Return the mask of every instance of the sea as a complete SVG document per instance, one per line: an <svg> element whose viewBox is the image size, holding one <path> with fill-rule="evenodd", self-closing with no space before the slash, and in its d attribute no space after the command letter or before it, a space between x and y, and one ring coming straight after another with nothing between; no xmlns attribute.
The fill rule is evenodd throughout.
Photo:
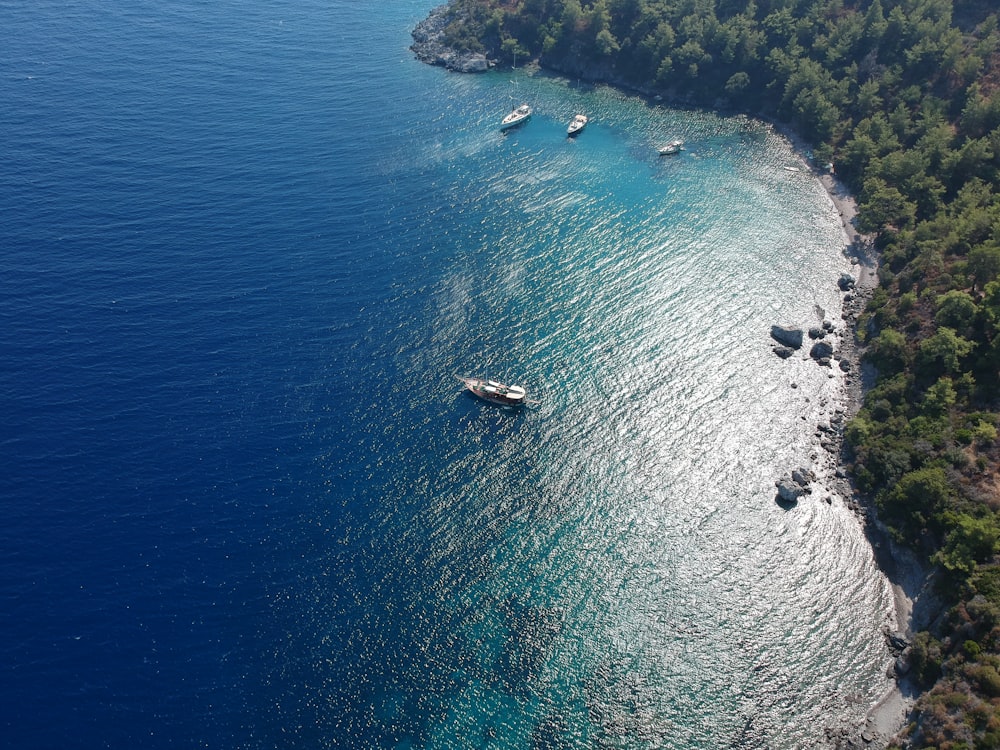
<svg viewBox="0 0 1000 750"><path fill-rule="evenodd" d="M843 327L838 275L852 271L839 214L800 154L766 122L663 103L524 66L467 76L417 62L409 34L437 0L0 1L0 603L0 746L7 748L828 748L830 728L857 725L890 684L883 631L892 616L892 595L857 517L828 481L833 470L815 430L846 407L843 372L813 362L803 349L785 361L772 353L771 325ZM462 392L457 374L522 384L537 405L502 409ZM817 472L812 494L789 506L775 502L775 480L800 465ZM535 109L525 126L501 133L499 120L521 101ZM577 139L566 138L566 123L579 111L591 119ZM686 143L680 156L660 157L657 148L676 137Z"/></svg>

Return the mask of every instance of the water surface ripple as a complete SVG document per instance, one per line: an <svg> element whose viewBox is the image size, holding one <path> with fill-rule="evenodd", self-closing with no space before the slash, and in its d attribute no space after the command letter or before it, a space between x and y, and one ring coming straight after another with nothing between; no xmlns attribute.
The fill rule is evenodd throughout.
<svg viewBox="0 0 1000 750"><path fill-rule="evenodd" d="M824 488L789 510L774 503L774 479L819 451L812 431L840 405L841 376L799 354L786 361L771 354L770 325L841 321L836 277L848 268L838 215L788 144L760 122L654 105L616 91L523 71L460 77L416 63L406 48L409 30L431 7L422 0L361 7L339 0L254 5L138 2L122 9L79 0L0 9L7 34L0 82L6 170L0 176L0 317L3 490L7 522L0 534L4 732L14 746L526 748L797 748L825 746L825 727L858 720L887 685L881 633L892 599L854 516ZM543 403L518 414L486 406L459 392L455 372L521 381ZM501 135L498 120L519 100L536 107L528 125ZM565 138L566 122L581 110L592 122L575 141ZM655 149L674 137L688 144L681 157L661 159Z"/></svg>

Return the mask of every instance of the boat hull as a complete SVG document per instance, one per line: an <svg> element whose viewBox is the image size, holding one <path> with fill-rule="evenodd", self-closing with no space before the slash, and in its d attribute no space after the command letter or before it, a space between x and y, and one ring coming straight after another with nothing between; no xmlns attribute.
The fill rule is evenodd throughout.
<svg viewBox="0 0 1000 750"><path fill-rule="evenodd" d="M573 137L580 133L586 126L588 122L587 118L583 116L578 116L571 121L567 129L567 134L569 137Z"/></svg>
<svg viewBox="0 0 1000 750"><path fill-rule="evenodd" d="M507 130L518 126L526 122L530 119L530 114L510 121L506 121L502 122L500 126L500 130Z"/></svg>

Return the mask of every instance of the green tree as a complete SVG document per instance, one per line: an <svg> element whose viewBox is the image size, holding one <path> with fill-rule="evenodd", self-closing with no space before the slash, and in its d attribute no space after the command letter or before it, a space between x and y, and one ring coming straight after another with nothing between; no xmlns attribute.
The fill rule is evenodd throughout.
<svg viewBox="0 0 1000 750"><path fill-rule="evenodd" d="M1000 542L1000 530L995 516L991 513L976 518L965 513L945 513L945 523L951 528L947 533L944 547L935 554L932 559L949 571L960 572L968 575L974 572L977 564L988 561L998 550Z"/></svg>
<svg viewBox="0 0 1000 750"><path fill-rule="evenodd" d="M579 0L564 0L563 8L560 19L564 38L571 39L581 32L584 26L584 13Z"/></svg>
<svg viewBox="0 0 1000 750"><path fill-rule="evenodd" d="M906 367L909 358L906 337L894 329L887 328L882 330L872 342L869 349L868 356L883 375L890 375L900 371Z"/></svg>
<svg viewBox="0 0 1000 750"><path fill-rule="evenodd" d="M748 89L750 82L749 75L743 71L739 71L731 76L727 81L724 88L726 92L732 96L739 95Z"/></svg>
<svg viewBox="0 0 1000 750"><path fill-rule="evenodd" d="M983 288L989 283L997 279L1000 274L1000 245L990 243L973 248L969 253L967 267L976 287Z"/></svg>
<svg viewBox="0 0 1000 750"><path fill-rule="evenodd" d="M974 347L974 343L958 335L953 329L946 327L941 327L934 335L924 340L919 346L918 363L927 373L946 374L955 374L960 371L961 361L971 353Z"/></svg>
<svg viewBox="0 0 1000 750"><path fill-rule="evenodd" d="M883 104L883 100L879 93L880 89L879 82L870 80L861 84L855 98L855 109L858 114L862 116L869 116L880 110Z"/></svg>
<svg viewBox="0 0 1000 750"><path fill-rule="evenodd" d="M946 415L955 404L957 400L957 395L951 378L942 377L926 391L922 408L923 413L932 417L940 417Z"/></svg>
<svg viewBox="0 0 1000 750"><path fill-rule="evenodd" d="M928 526L936 514L946 508L955 493L943 469L936 467L926 467L907 473L900 478L893 489L880 497L880 505L887 513L901 522L902 527L910 532L909 542L916 542L915 535Z"/></svg>
<svg viewBox="0 0 1000 750"><path fill-rule="evenodd" d="M859 229L866 233L883 234L888 231L908 227L914 222L917 207L905 197L897 188L886 183L883 179L875 177L866 180L861 199L857 221Z"/></svg>
<svg viewBox="0 0 1000 750"><path fill-rule="evenodd" d="M597 33L595 40L595 45L599 53L605 56L610 56L611 54L620 50L620 45L611 32L607 29L603 29Z"/></svg>
<svg viewBox="0 0 1000 750"><path fill-rule="evenodd" d="M867 50L870 49L878 43L885 32L888 26L880 0L873 0L866 13L864 21L864 28L863 39Z"/></svg>
<svg viewBox="0 0 1000 750"><path fill-rule="evenodd" d="M996 176L994 161L995 156L990 139L980 138L967 140L957 151L950 152L943 166L943 170L947 175L949 181L953 188L961 187L977 177L991 184Z"/></svg>
<svg viewBox="0 0 1000 750"><path fill-rule="evenodd" d="M940 326L944 326L962 332L967 331L971 326L977 314L978 310L976 303L968 293L960 290L951 290L937 299L937 311L935 315L935 322Z"/></svg>
<svg viewBox="0 0 1000 750"><path fill-rule="evenodd" d="M982 137L1000 125L1000 91L994 91L990 96L983 96L979 83L973 83L969 88L966 105L962 112L960 120L961 132L965 135L974 138Z"/></svg>

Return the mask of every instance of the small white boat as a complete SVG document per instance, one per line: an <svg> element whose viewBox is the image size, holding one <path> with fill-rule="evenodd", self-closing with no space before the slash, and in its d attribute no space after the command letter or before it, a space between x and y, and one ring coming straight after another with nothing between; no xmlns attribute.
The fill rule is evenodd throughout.
<svg viewBox="0 0 1000 750"><path fill-rule="evenodd" d="M683 141L679 140L673 140L665 146L659 149L659 153L661 156L674 155L678 154L679 152L683 150Z"/></svg>
<svg viewBox="0 0 1000 750"><path fill-rule="evenodd" d="M567 134L570 138L574 136L584 129L588 122L587 116L578 113L570 122L567 129Z"/></svg>
<svg viewBox="0 0 1000 750"><path fill-rule="evenodd" d="M466 376L456 376L463 384L466 390L482 400L492 403L505 406L520 406L526 404L538 404L535 400L528 399L525 389L518 385L507 385L485 378Z"/></svg>
<svg viewBox="0 0 1000 750"><path fill-rule="evenodd" d="M530 119L532 112L532 108L526 104L521 104L506 116L502 119L500 129L505 130L517 126Z"/></svg>

